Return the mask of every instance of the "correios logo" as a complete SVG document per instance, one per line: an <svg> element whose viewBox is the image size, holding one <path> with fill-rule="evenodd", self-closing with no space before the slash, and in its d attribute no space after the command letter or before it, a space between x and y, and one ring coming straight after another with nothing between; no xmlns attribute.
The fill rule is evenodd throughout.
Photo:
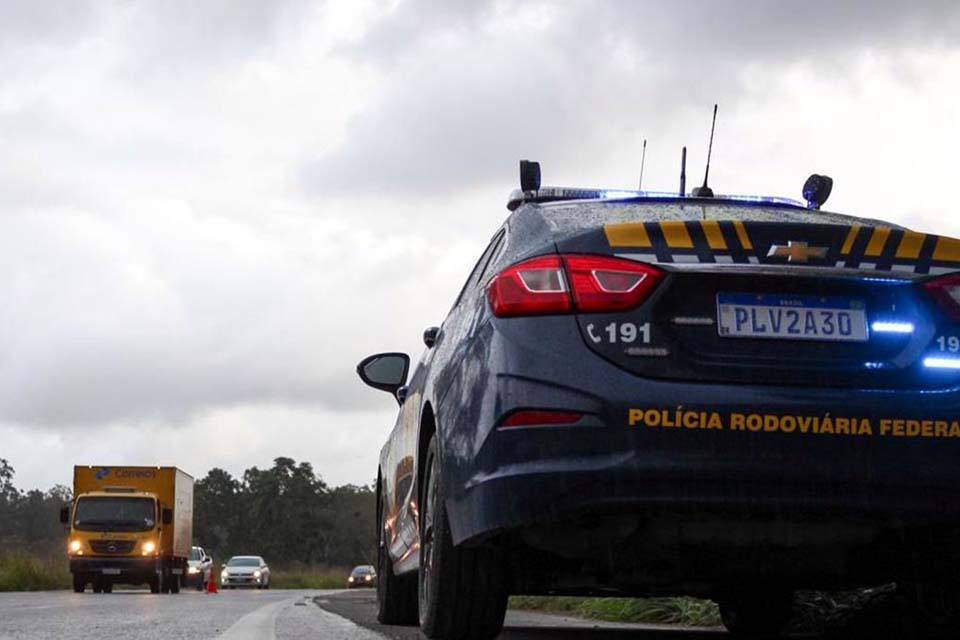
<svg viewBox="0 0 960 640"><path fill-rule="evenodd" d="M156 470L150 469L122 469L122 468L115 471L114 476L118 478L152 478L156 477Z"/></svg>
<svg viewBox="0 0 960 640"><path fill-rule="evenodd" d="M156 478L156 470L150 469L123 469L125 468L114 469L107 467L101 467L95 473L96 480L103 480L111 475L115 478Z"/></svg>

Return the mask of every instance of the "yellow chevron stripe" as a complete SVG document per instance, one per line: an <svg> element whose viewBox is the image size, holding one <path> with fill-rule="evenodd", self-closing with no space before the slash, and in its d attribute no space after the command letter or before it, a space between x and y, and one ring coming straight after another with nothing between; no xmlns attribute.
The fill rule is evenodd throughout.
<svg viewBox="0 0 960 640"><path fill-rule="evenodd" d="M667 244L671 248L681 248L692 249L694 245L684 221L660 221L660 226Z"/></svg>
<svg viewBox="0 0 960 640"><path fill-rule="evenodd" d="M887 227L878 227L875 228L865 251L865 256L880 256L890 235L891 229Z"/></svg>
<svg viewBox="0 0 960 640"><path fill-rule="evenodd" d="M933 260L955 262L960 262L960 240L946 237L939 237L936 244L933 255Z"/></svg>
<svg viewBox="0 0 960 640"><path fill-rule="evenodd" d="M725 250L728 248L718 222L713 220L705 220L700 222L710 250Z"/></svg>
<svg viewBox="0 0 960 640"><path fill-rule="evenodd" d="M753 249L753 246L745 228L741 221L734 221L733 225L737 234L738 238L743 249L748 251Z"/></svg>
<svg viewBox="0 0 960 640"><path fill-rule="evenodd" d="M850 230L842 247L841 251L841 255L849 255L858 234L862 226L858 224L853 224L850 228Z"/></svg>
<svg viewBox="0 0 960 640"><path fill-rule="evenodd" d="M926 234L919 233L911 231L905 231L897 250L895 258L915 259L919 258L920 253Z"/></svg>
<svg viewBox="0 0 960 640"><path fill-rule="evenodd" d="M604 229L608 242L611 247L651 247L652 245L649 235L643 223L620 223L605 225Z"/></svg>

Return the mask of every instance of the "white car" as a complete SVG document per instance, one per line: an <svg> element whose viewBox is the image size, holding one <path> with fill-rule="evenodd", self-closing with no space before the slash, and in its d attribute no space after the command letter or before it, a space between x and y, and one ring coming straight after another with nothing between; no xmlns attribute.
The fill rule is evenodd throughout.
<svg viewBox="0 0 960 640"><path fill-rule="evenodd" d="M228 560L221 573L221 587L228 589L243 586L255 587L261 589L270 587L270 568L261 556L234 556Z"/></svg>
<svg viewBox="0 0 960 640"><path fill-rule="evenodd" d="M197 546L193 546L187 561L187 572L183 579L183 587L195 586L199 590L203 590L204 586L210 581L213 563L211 558L202 547Z"/></svg>

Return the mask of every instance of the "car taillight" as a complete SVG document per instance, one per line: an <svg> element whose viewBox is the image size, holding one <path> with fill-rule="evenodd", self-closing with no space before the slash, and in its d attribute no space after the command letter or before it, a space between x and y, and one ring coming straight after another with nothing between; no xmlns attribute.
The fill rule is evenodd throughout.
<svg viewBox="0 0 960 640"><path fill-rule="evenodd" d="M513 316L563 313L570 310L570 298L560 256L542 256L524 261L509 267L495 277L490 284L488 290L488 297L494 314L498 316Z"/></svg>
<svg viewBox="0 0 960 640"><path fill-rule="evenodd" d="M500 425L502 427L516 427L540 425L553 425L572 424L577 422L583 417L583 413L566 411L550 410L525 410L516 410L506 417Z"/></svg>
<svg viewBox="0 0 960 640"><path fill-rule="evenodd" d="M953 320L960 321L960 274L952 274L946 276L934 279L925 283L926 288L937 301L943 309Z"/></svg>
<svg viewBox="0 0 960 640"><path fill-rule="evenodd" d="M603 256L579 255L566 255L564 260L570 279L575 305L578 311L589 312L601 312L622 311L633 309L646 299L661 279L661 272L653 267L632 260Z"/></svg>
<svg viewBox="0 0 960 640"><path fill-rule="evenodd" d="M615 257L577 254L568 254L559 256L543 256L530 259L508 267L491 281L488 290L488 297L494 314L499 317L530 315L561 314L575 310L586 313L624 311L635 308L647 298L662 278L662 272L649 265Z"/></svg>

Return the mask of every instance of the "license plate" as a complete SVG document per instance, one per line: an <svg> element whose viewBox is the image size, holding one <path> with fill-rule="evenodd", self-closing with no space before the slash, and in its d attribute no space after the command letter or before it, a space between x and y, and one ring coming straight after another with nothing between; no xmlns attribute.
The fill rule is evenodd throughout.
<svg viewBox="0 0 960 640"><path fill-rule="evenodd" d="M105 575L120 575L121 571L120 569L116 568L106 568L102 569L102 574Z"/></svg>
<svg viewBox="0 0 960 640"><path fill-rule="evenodd" d="M729 338L747 338L862 342L868 341L867 322L864 301L845 297L793 296L770 294L717 294L719 336Z"/></svg>

